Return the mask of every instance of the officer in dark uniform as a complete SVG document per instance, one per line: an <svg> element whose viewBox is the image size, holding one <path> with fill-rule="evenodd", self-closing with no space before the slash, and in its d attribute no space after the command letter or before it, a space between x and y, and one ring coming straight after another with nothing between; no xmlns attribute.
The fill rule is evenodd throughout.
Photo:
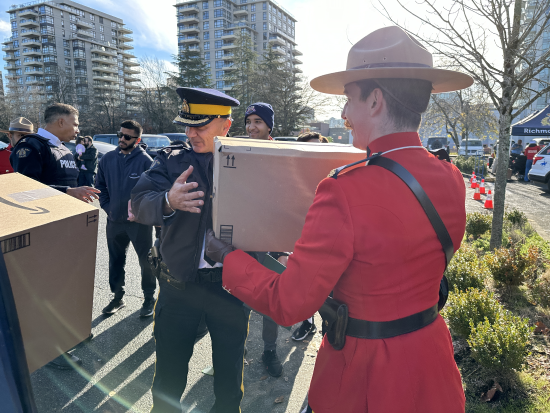
<svg viewBox="0 0 550 413"><path fill-rule="evenodd" d="M222 93L212 89L178 88L177 92L184 102L174 123L185 126L192 149L182 145L169 147L160 151L151 168L142 175L132 192L132 211L137 221L143 224L162 227L160 253L162 260L159 281L160 290L155 310L156 370L152 388L153 402L152 412L181 412L180 400L187 383L188 364L192 354L198 326L203 316L210 332L213 354L215 403L210 412L239 413L243 391L244 346L248 331L249 312L238 299L222 289L221 278L222 270L221 265L204 256L205 235L207 230L212 228L212 200L214 136L226 136L231 124L231 107L238 106L238 101Z"/></svg>
<svg viewBox="0 0 550 413"><path fill-rule="evenodd" d="M69 105L57 103L50 106L44 112L45 127L38 129L37 133L28 134L18 141L14 147L10 156L10 162L15 172L20 173L83 201L92 202L100 191L87 186L77 187L77 180L79 172L74 158L71 152L64 144L77 136L79 132L78 113L77 109ZM48 364L48 366L64 369L69 369L82 363L79 358L69 353L65 353Z"/></svg>
<svg viewBox="0 0 550 413"><path fill-rule="evenodd" d="M27 135L18 142L12 150L10 157L10 162L15 172L20 173L83 201L92 202L100 191L86 186L77 187L77 180L79 171L72 153L64 144L77 136L79 132L78 113L77 109L69 105L57 103L50 106L45 110L44 119L46 126L38 129L37 133Z"/></svg>

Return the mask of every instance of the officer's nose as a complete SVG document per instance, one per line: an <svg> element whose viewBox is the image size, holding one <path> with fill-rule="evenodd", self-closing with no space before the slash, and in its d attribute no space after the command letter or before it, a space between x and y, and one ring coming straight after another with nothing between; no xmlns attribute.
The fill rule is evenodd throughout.
<svg viewBox="0 0 550 413"><path fill-rule="evenodd" d="M196 129L197 128L191 127L187 127L186 129L186 133L189 138L195 137L197 136Z"/></svg>
<svg viewBox="0 0 550 413"><path fill-rule="evenodd" d="M341 118L345 120L347 119L346 115L347 103L348 102L346 102L342 110L341 114Z"/></svg>

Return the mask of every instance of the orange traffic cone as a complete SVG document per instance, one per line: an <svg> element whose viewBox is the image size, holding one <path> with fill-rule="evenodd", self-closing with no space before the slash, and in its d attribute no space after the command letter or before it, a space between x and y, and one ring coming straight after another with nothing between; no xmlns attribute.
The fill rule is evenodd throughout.
<svg viewBox="0 0 550 413"><path fill-rule="evenodd" d="M469 182L472 183L472 182L475 177L475 172L473 171L470 179Z"/></svg>
<svg viewBox="0 0 550 413"><path fill-rule="evenodd" d="M484 208L487 209L493 209L493 205L491 189L490 191L489 189L486 200L484 204Z"/></svg>
<svg viewBox="0 0 550 413"><path fill-rule="evenodd" d="M475 194L474 192L473 199L475 200L479 200L481 199L480 194L480 188L478 185L476 188Z"/></svg>
<svg viewBox="0 0 550 413"><path fill-rule="evenodd" d="M475 175L474 174L471 184L471 188L474 189L478 186L477 183L477 179Z"/></svg>
<svg viewBox="0 0 550 413"><path fill-rule="evenodd" d="M486 193L485 190L485 182L483 178L481 181L480 188L480 192L481 194L485 194Z"/></svg>

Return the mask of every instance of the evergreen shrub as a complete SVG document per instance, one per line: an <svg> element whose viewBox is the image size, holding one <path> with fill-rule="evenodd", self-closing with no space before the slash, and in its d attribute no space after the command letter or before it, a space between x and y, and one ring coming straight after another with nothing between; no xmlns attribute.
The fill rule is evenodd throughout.
<svg viewBox="0 0 550 413"><path fill-rule="evenodd" d="M455 288L460 291L464 291L471 287L480 289L484 288L484 280L490 275L487 269L480 260L475 249L464 242L454 255L445 272L447 278L449 283L449 288L451 291Z"/></svg>
<svg viewBox="0 0 550 413"><path fill-rule="evenodd" d="M470 235L475 239L479 238L482 235L491 230L492 224L492 215L480 213L481 212L475 212L467 214L466 221L466 232L467 236Z"/></svg>
<svg viewBox="0 0 550 413"><path fill-rule="evenodd" d="M536 247L532 246L528 247L524 253L522 253L522 245L517 244L507 248L496 249L493 253L485 255L485 262L488 268L497 284L509 287L521 285L533 272L536 267L538 256L538 251Z"/></svg>

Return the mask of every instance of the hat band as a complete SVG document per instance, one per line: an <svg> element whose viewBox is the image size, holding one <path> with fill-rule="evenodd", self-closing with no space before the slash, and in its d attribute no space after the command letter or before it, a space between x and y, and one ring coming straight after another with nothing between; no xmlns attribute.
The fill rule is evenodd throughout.
<svg viewBox="0 0 550 413"><path fill-rule="evenodd" d="M11 127L10 126L9 131L26 132L32 133L32 131L31 129L21 128L17 128Z"/></svg>
<svg viewBox="0 0 550 413"><path fill-rule="evenodd" d="M375 63L367 64L355 67L349 70L363 69L376 68L416 68L420 67L425 68L432 68L432 66L424 64L415 63L395 62L388 62L386 63Z"/></svg>
<svg viewBox="0 0 550 413"><path fill-rule="evenodd" d="M231 115L231 106L216 105L202 104L197 104L189 103L189 113L196 115Z"/></svg>

